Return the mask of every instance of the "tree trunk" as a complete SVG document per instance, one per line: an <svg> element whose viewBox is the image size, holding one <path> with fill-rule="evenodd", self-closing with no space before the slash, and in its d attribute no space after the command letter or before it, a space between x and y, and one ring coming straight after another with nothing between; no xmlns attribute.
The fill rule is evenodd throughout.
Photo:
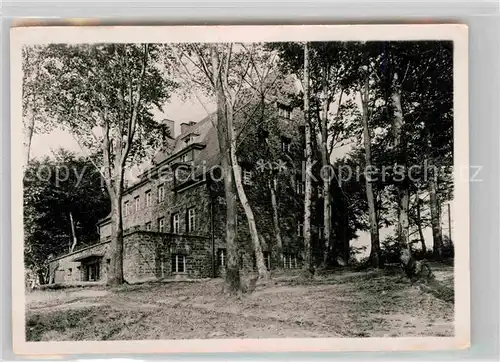
<svg viewBox="0 0 500 362"><path fill-rule="evenodd" d="M77 244L77 240L74 223L74 222L71 211L70 213L69 211L70 225L71 223L72 240L72 244L70 248L70 252L73 252Z"/></svg>
<svg viewBox="0 0 500 362"><path fill-rule="evenodd" d="M28 164L30 159L30 154L32 139L34 131L35 118L33 114L29 114L27 118L24 129L24 149L25 153L24 162L26 168Z"/></svg>
<svg viewBox="0 0 500 362"><path fill-rule="evenodd" d="M323 203L323 215L324 237L323 267L326 268L329 264L331 256L334 257L335 248L331 244L331 211L330 188L330 184L329 175L322 175L323 179L322 189ZM323 78L322 82L323 92L322 110L323 114L320 121L321 123L321 134L319 138L319 144L322 161L323 170L328 170L330 164L328 148L328 112L329 110L327 68L323 68Z"/></svg>
<svg viewBox="0 0 500 362"><path fill-rule="evenodd" d="M277 199L276 194L277 186L277 182L276 177L277 176L273 175L272 179L269 183L269 186L271 198L271 202L273 213L273 220L275 232L276 242L276 257L275 257L279 264L279 268L283 268L283 247L281 235L281 231L279 221L279 213Z"/></svg>
<svg viewBox="0 0 500 362"><path fill-rule="evenodd" d="M408 188L403 185L398 191L399 205L399 212L398 229L399 241L401 248L405 249L409 249L409 219L408 215L409 209L409 192Z"/></svg>
<svg viewBox="0 0 500 362"><path fill-rule="evenodd" d="M221 158L221 166L223 174L226 209L226 240L227 258L225 272L225 282L224 289L226 293L233 294L240 292L242 289L238 259L238 249L236 243L236 217L237 213L236 204L236 195L233 174L231 167L230 154L230 146L226 113L226 100L222 86L219 65L218 51L215 45L211 49L211 55L213 82L217 99L217 133Z"/></svg>
<svg viewBox="0 0 500 362"><path fill-rule="evenodd" d="M425 256L427 251L425 240L422 227L421 212L421 199L420 199L418 191L417 192L416 215L417 219L416 222L418 230L421 246L423 256Z"/></svg>
<svg viewBox="0 0 500 362"><path fill-rule="evenodd" d="M371 249L369 257L369 261L373 267L378 268L381 266L380 261L380 247L378 223L375 202L373 187L371 178L369 175L365 175L365 187L368 205L371 243ZM369 86L369 79L367 75L361 97L362 107L363 137L365 152L365 164L366 170L371 169L371 141L369 129L369 110L368 106Z"/></svg>
<svg viewBox="0 0 500 362"><path fill-rule="evenodd" d="M264 280L269 280L269 273L265 264L256 224L254 214L245 192L243 185L241 174L241 168L240 168L236 153L237 146L236 131L234 126L232 110L228 106L226 114L230 139L230 154L236 188L239 199L243 207L247 220L250 234L254 251L259 279Z"/></svg>
<svg viewBox="0 0 500 362"><path fill-rule="evenodd" d="M397 228L397 233L400 246L403 249L409 249L409 220L408 216L409 208L409 189L408 178L405 173L403 181L398 184L398 212L399 218ZM402 129L404 121L401 100L401 90L400 88L398 74L395 72L393 82L394 88L392 94L392 102L395 110L393 124L395 141L394 144L398 157L402 162L406 172L406 166L405 162L406 158L406 151L404 145L401 141L402 137Z"/></svg>
<svg viewBox="0 0 500 362"><path fill-rule="evenodd" d="M433 173L429 178L428 182L430 205L431 220L433 239L433 251L434 257L438 260L442 260L442 247L443 243L441 227L441 217L440 212L439 201L437 195L437 182L436 177L438 176Z"/></svg>
<svg viewBox="0 0 500 362"><path fill-rule="evenodd" d="M348 236L349 226L349 217L347 211L344 206L343 227L342 226L343 237L343 257L346 265L348 265L350 261L350 240Z"/></svg>
<svg viewBox="0 0 500 362"><path fill-rule="evenodd" d="M38 281L39 285L43 285L46 284L46 271L43 269L38 269L37 272Z"/></svg>
<svg viewBox="0 0 500 362"><path fill-rule="evenodd" d="M303 267L306 275L311 276L314 272L312 261L311 244L311 218L312 196L312 130L309 111L309 56L308 43L306 42L304 46L304 106L305 128L306 163L305 168L305 184L304 207L304 222L303 227L304 237L304 263Z"/></svg>
<svg viewBox="0 0 500 362"><path fill-rule="evenodd" d="M111 217L111 226L112 230L111 237L111 246L110 244L111 252L110 269L111 273L108 276L107 285L114 286L120 285L124 283L123 262L123 230L122 209L121 205L122 201L122 194L121 190L116 190L115 197L111 200L112 204Z"/></svg>

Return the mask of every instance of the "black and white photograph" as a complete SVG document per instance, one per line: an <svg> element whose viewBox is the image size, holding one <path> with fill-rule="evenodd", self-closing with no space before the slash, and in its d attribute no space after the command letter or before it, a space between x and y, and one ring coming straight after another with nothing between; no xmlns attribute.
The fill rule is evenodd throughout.
<svg viewBox="0 0 500 362"><path fill-rule="evenodd" d="M357 26L95 27L29 27L12 29L12 175L14 335L19 351L36 354L69 352L270 351L401 350L466 348L469 344L469 281L467 97L467 28L459 25L361 25Z"/></svg>

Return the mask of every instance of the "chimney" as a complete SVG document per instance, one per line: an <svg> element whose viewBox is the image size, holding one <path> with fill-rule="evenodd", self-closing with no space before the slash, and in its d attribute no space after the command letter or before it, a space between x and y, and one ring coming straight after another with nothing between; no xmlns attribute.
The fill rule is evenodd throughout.
<svg viewBox="0 0 500 362"><path fill-rule="evenodd" d="M185 122L181 123L181 134L183 134L187 131L190 126L190 123L186 123Z"/></svg>
<svg viewBox="0 0 500 362"><path fill-rule="evenodd" d="M163 144L165 144L168 138L173 139L175 138L174 125L174 120L164 119L160 121L161 129L161 135Z"/></svg>

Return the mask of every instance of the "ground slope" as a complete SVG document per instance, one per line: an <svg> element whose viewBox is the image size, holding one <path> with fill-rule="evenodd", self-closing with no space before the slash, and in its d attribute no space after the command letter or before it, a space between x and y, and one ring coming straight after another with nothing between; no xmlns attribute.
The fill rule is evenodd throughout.
<svg viewBox="0 0 500 362"><path fill-rule="evenodd" d="M294 337L369 337L398 336L452 336L454 332L453 277L453 267L435 264L434 269L440 288L432 290L409 282L401 273L382 271L345 271L318 277L311 281L303 281L297 275L285 274L277 275L273 280L273 285L257 289L253 293L239 297L228 297L221 294L222 280L175 283L154 283L126 286L110 290L99 287L35 291L27 294L27 341L179 339L188 338L271 338Z"/></svg>

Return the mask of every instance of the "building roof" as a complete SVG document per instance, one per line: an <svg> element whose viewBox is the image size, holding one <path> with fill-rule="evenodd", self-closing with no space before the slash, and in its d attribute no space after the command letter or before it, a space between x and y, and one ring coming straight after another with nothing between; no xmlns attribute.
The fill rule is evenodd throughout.
<svg viewBox="0 0 500 362"><path fill-rule="evenodd" d="M93 253L89 254L74 258L73 261L76 262L80 261L82 262L88 260L94 259L101 258L104 256L104 253Z"/></svg>
<svg viewBox="0 0 500 362"><path fill-rule="evenodd" d="M153 159L153 164L156 165L160 164L176 155L181 155L186 146L185 140L187 136L192 136L190 144L197 144L204 145L206 149L204 153L200 159L207 159L203 156L210 156L214 151L217 152L218 148L218 144L216 130L216 114L214 112L191 126L188 126L187 130L179 135L157 153ZM213 135L215 135L215 140L213 136Z"/></svg>

